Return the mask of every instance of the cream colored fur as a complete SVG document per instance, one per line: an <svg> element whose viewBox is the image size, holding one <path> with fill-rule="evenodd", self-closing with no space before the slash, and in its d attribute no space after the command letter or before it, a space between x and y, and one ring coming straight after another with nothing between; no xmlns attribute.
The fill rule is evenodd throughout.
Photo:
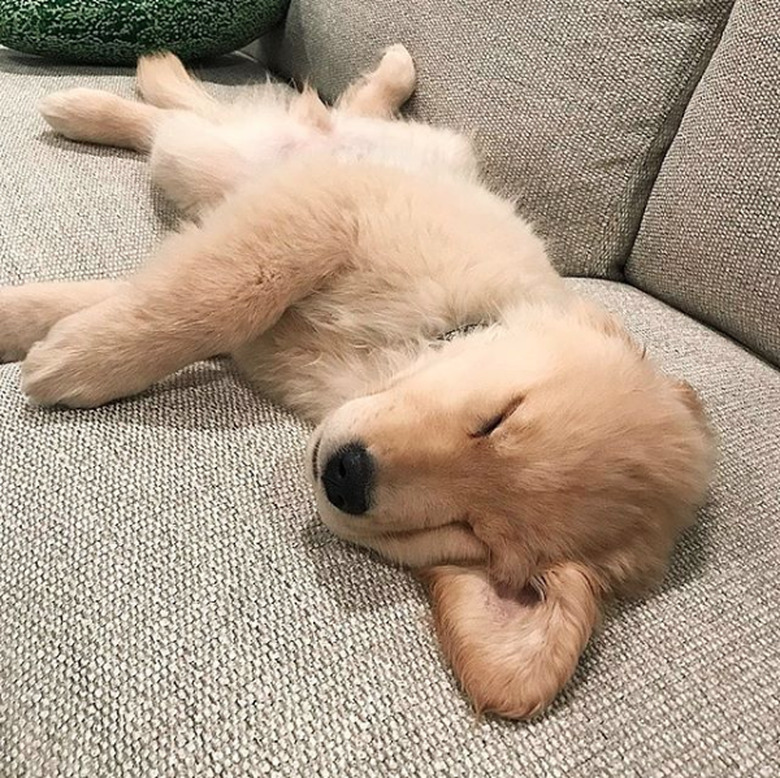
<svg viewBox="0 0 780 778"><path fill-rule="evenodd" d="M157 185L195 221L167 240L145 266L124 281L33 285L0 289L0 357L22 360L23 389L35 403L91 407L136 393L192 361L227 352L259 389L318 424L307 456L322 518L337 534L414 568L430 586L442 647L477 709L514 717L531 717L549 704L570 676L597 622L602 599L612 593L641 591L662 577L672 545L704 497L713 457L708 427L692 388L661 373L613 317L569 293L548 262L544 246L510 204L483 187L469 140L453 131L392 119L414 88L414 65L403 46L395 46L329 110L310 89L299 95L267 83L228 107L213 101L172 55L143 59L138 66L140 103L83 88L50 95L40 110L53 129L74 140L124 146L150 153L150 172ZM369 511L360 517L342 513L328 502L320 476L326 457L352 440L361 440L376 461L376 482ZM443 343L440 334L475 321L487 327Z"/></svg>

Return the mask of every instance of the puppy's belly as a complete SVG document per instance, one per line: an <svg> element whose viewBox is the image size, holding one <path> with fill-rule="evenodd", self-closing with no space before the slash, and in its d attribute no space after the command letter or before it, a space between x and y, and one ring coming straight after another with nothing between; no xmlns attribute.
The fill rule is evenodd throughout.
<svg viewBox="0 0 780 778"><path fill-rule="evenodd" d="M247 177L300 156L315 155L330 155L345 161L367 161L412 172L441 173L473 178L477 171L476 158L470 143L466 138L452 131L411 123L389 123L384 121L343 116L328 132L286 118L272 123L249 123L225 130L225 138L241 155L245 162Z"/></svg>

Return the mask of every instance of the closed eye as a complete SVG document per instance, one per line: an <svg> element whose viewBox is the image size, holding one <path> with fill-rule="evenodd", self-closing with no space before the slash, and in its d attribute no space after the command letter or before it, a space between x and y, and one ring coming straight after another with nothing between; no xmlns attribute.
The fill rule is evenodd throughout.
<svg viewBox="0 0 780 778"><path fill-rule="evenodd" d="M520 396L515 398L498 414L492 417L482 424L475 432L471 433L471 438L481 438L488 437L506 421L515 411L523 401L524 397Z"/></svg>

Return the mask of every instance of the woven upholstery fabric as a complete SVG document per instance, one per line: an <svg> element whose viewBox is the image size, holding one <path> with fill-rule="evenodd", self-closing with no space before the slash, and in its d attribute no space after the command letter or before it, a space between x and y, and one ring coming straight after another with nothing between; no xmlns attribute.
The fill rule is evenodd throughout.
<svg viewBox="0 0 780 778"><path fill-rule="evenodd" d="M566 274L618 277L638 227L650 187L690 94L720 34L733 0L487 0L475 2L392 0L293 0L283 31L264 42L268 62L286 74L309 79L331 99L357 74L372 64L383 47L400 40L410 49L420 71L419 88L409 110L412 116L474 132L485 159L486 175L492 186L517 199L520 208L547 238L554 262Z"/></svg>
<svg viewBox="0 0 780 778"><path fill-rule="evenodd" d="M777 41L780 31L780 12L774 0L738 0L721 43L692 100L648 204L646 215L627 269L629 279L637 285L729 333L776 363L780 364L780 113L780 57Z"/></svg>
<svg viewBox="0 0 780 778"><path fill-rule="evenodd" d="M701 522L681 543L665 587L643 603L615 605L586 654L573 682L547 716L530 724L475 719L438 652L424 592L408 574L337 540L319 523L302 471L307 429L291 415L254 395L224 361L201 363L183 371L140 397L89 412L31 409L20 395L18 365L0 366L0 777L9 778L112 776L323 776L341 778L380 776L568 776L663 776L685 778L776 776L780 771L778 597L780 572L780 375L736 345L637 290L610 282L576 281L579 288L621 313L662 362L699 387L721 433L723 454L719 475ZM139 159L121 152L89 149L43 137L32 103L47 89L80 84L130 90L128 75L47 67L0 54L1 168L0 284L40 278L112 275L130 267L162 231ZM207 75L224 80L242 79L248 68L234 65Z"/></svg>

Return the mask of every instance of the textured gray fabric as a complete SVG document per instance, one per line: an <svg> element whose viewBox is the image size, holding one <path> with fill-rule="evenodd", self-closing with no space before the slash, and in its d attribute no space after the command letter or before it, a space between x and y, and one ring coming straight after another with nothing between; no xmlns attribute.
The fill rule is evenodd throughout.
<svg viewBox="0 0 780 778"><path fill-rule="evenodd" d="M606 282L578 281L577 286L623 314L665 364L693 382L707 400L723 439L721 472L701 524L683 540L664 590L644 603L615 607L566 693L545 718L530 724L474 719L437 652L424 593L409 575L333 538L319 523L300 468L307 431L294 418L253 395L223 362L198 364L134 400L87 412L30 409L18 392L18 366L0 366L0 777L143 776L487 776L564 776L773 777L780 773L780 630L777 619L780 570L780 374L735 345L635 289ZM104 152L42 140L32 103L48 87L88 83L130 89L124 76L39 67L0 55L0 154L1 284L39 277L76 277L120 272L154 240L153 205L139 160L118 152Z"/></svg>
<svg viewBox="0 0 780 778"><path fill-rule="evenodd" d="M629 278L635 284L727 332L780 365L780 99L780 10L775 0L738 0L722 41L691 102L650 199L642 227L626 270Z"/></svg>
<svg viewBox="0 0 780 778"><path fill-rule="evenodd" d="M556 266L566 274L618 277L639 225L648 192L690 94L724 25L732 0L536 0L429 1L399 0L293 0L283 32L263 41L267 59L284 73L308 78L329 97L335 96L355 75L373 63L382 47L399 40L408 46L418 65L421 81L410 111L412 116L474 131L485 155L487 179L495 187L517 199L521 209L547 237Z"/></svg>

